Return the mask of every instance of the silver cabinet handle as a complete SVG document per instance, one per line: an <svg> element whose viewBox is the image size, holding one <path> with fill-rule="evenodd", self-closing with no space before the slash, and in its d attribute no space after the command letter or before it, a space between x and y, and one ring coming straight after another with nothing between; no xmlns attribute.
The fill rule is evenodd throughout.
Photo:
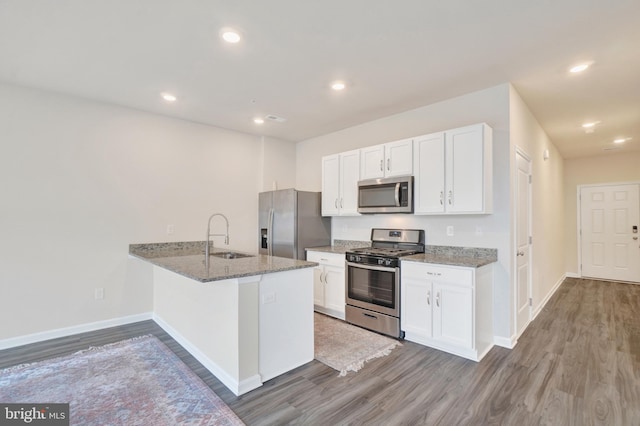
<svg viewBox="0 0 640 426"><path fill-rule="evenodd" d="M451 205L452 205L452 201L453 195L451 189L448 193L448 204Z"/></svg>
<svg viewBox="0 0 640 426"><path fill-rule="evenodd" d="M436 306L439 307L440 307L440 295L439 291L436 295Z"/></svg>
<svg viewBox="0 0 640 426"><path fill-rule="evenodd" d="M390 168L390 159L391 158L387 159L387 169L389 172Z"/></svg>
<svg viewBox="0 0 640 426"><path fill-rule="evenodd" d="M343 208L343 198L341 198L340 201L340 208Z"/></svg>
<svg viewBox="0 0 640 426"><path fill-rule="evenodd" d="M384 171L383 166L384 159L383 161L381 158L380 163L380 171Z"/></svg>
<svg viewBox="0 0 640 426"><path fill-rule="evenodd" d="M338 197L337 199L336 197L335 202L334 204L336 209L338 208Z"/></svg>
<svg viewBox="0 0 640 426"><path fill-rule="evenodd" d="M443 205L444 203L444 191L440 191L440 204Z"/></svg>
<svg viewBox="0 0 640 426"><path fill-rule="evenodd" d="M437 272L426 271L427 275L432 276L441 276L442 274L443 273Z"/></svg>
<svg viewBox="0 0 640 426"><path fill-rule="evenodd" d="M427 293L427 305L431 306L429 305L431 305L430 300L431 294L429 290Z"/></svg>

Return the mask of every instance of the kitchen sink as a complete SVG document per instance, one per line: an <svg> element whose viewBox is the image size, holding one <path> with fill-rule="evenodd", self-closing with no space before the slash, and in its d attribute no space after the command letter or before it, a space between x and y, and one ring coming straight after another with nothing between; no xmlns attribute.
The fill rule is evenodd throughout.
<svg viewBox="0 0 640 426"><path fill-rule="evenodd" d="M228 252L220 252L212 253L209 255L216 257L218 257L224 259L237 259L241 258L254 257L254 255L236 252L232 252L230 251Z"/></svg>

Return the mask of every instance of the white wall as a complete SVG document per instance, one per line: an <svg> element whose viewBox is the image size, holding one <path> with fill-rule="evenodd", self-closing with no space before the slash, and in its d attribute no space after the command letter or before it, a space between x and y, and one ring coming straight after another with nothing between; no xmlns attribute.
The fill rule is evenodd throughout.
<svg viewBox="0 0 640 426"><path fill-rule="evenodd" d="M283 141L268 137L261 138L262 150L262 167L260 191L269 191L279 189L296 188L296 171L295 167L296 157L296 148L294 143Z"/></svg>
<svg viewBox="0 0 640 426"><path fill-rule="evenodd" d="M2 308L0 312L0 339L152 311L152 289L149 277L127 260L128 243L204 240L208 215L221 211L230 218L230 246L238 250L257 251L257 194L265 179L292 182L295 171L292 163L263 161L267 157L292 154L294 148L272 139L264 141L259 137L42 91L0 84L0 138L2 149L0 157L0 223L3 231L0 243L0 286L2 290ZM93 300L96 287L104 288L104 300ZM166 235L168 224L175 225L175 234Z"/></svg>
<svg viewBox="0 0 640 426"><path fill-rule="evenodd" d="M538 310L564 276L565 271L564 264L564 203L563 172L564 160L555 146L545 133L516 90L512 86L510 94L510 103L512 158L515 159L515 148L519 147L532 161L532 234L533 238L532 255L532 297L534 310ZM543 151L549 149L549 159L543 161ZM515 166L513 166L512 181L515 182ZM512 208L515 226L515 207ZM515 227L511 228L515 239ZM515 253L515 243L511 249Z"/></svg>
<svg viewBox="0 0 640 426"><path fill-rule="evenodd" d="M495 278L494 291L494 326L496 335L509 339L512 335L510 270L511 266L510 249L511 245L510 228L510 165L509 116L510 84L501 85L370 122L327 135L297 143L297 185L299 189L321 191L321 157L327 155L400 139L449 129L484 122L493 128L494 204L494 213L490 215L452 216L382 215L369 215L358 217L335 217L332 221L333 239L369 240L371 227L385 227L418 228L426 230L427 244L497 248L499 258L494 269ZM455 235L449 238L445 232L448 225L454 225ZM475 235L478 226L481 230L481 235Z"/></svg>
<svg viewBox="0 0 640 426"><path fill-rule="evenodd" d="M564 215L566 226L564 249L566 253L565 269L569 274L579 274L578 262L577 209L577 189L578 185L591 184L629 182L640 182L640 152L630 152L611 154L605 156L571 159L565 160L564 177Z"/></svg>

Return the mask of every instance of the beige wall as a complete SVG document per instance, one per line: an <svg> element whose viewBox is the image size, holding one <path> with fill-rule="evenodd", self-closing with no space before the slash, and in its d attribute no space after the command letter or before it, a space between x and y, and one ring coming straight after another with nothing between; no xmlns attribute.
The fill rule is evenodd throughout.
<svg viewBox="0 0 640 426"><path fill-rule="evenodd" d="M296 188L296 171L295 167L296 157L296 147L295 143L280 140L268 137L261 137L262 150L261 173L261 181L259 187L261 192L279 189Z"/></svg>
<svg viewBox="0 0 640 426"><path fill-rule="evenodd" d="M565 274L564 263L564 189L562 185L564 161L554 144L550 140L513 86L510 93L511 140L513 148L512 156L515 160L515 148L520 149L530 159L532 166L532 235L533 239L531 276L533 307L534 311L539 310L556 285L560 283ZM515 163L512 172L513 189L515 192ZM543 152L548 149L550 154L547 160L543 160ZM514 246L511 250L515 251L515 229L512 225ZM514 223L515 227L515 206L513 206Z"/></svg>
<svg viewBox="0 0 640 426"><path fill-rule="evenodd" d="M577 189L578 185L590 184L632 182L640 182L640 152L610 154L599 157L594 157L571 159L565 161L564 178L564 188L565 196L564 209L566 229L565 234L565 269L568 273L578 275L579 271L578 263L577 206Z"/></svg>
<svg viewBox="0 0 640 426"><path fill-rule="evenodd" d="M127 258L129 243L195 240L204 240L208 215L220 211L230 218L230 246L236 250L257 251L257 193L266 179L293 183L295 147L273 139L263 140L259 137L42 91L0 84L0 140L3 148L0 157L0 223L3 229L0 244L0 282L2 305L0 312L0 340L30 334L150 312L152 308L152 291L149 274ZM104 300L94 300L94 288L104 288ZM175 232L168 236L166 227L174 224ZM282 161L264 162L265 158L287 158Z"/></svg>

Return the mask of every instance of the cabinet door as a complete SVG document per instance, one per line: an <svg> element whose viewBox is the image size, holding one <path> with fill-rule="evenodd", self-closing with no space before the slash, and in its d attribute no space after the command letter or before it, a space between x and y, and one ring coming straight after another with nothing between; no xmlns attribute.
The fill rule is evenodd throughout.
<svg viewBox="0 0 640 426"><path fill-rule="evenodd" d="M484 168L483 125L476 125L446 132L446 209L450 212L483 212Z"/></svg>
<svg viewBox="0 0 640 426"><path fill-rule="evenodd" d="M448 344L457 346L463 348L473 349L473 333L474 321L473 290L472 288L434 282L433 287L434 296L433 313L433 338Z"/></svg>
<svg viewBox="0 0 640 426"><path fill-rule="evenodd" d="M386 177L413 175L413 139L406 139L385 144L385 163L384 165Z"/></svg>
<svg viewBox="0 0 640 426"><path fill-rule="evenodd" d="M345 295L345 269L332 266L324 266L325 274L324 280L325 282L325 307L330 310L339 314L341 314L344 319L346 298Z"/></svg>
<svg viewBox="0 0 640 426"><path fill-rule="evenodd" d="M379 145L375 146L360 149L360 180L379 178L384 176L385 172L385 160L384 145Z"/></svg>
<svg viewBox="0 0 640 426"><path fill-rule="evenodd" d="M409 277L403 277L401 283L401 329L410 334L409 339L414 340L418 340L421 344L426 339L432 337L432 305L433 301L431 284L425 279L420 279Z"/></svg>
<svg viewBox="0 0 640 426"><path fill-rule="evenodd" d="M338 205L340 210L340 215L358 215L357 209L358 207L358 190L357 185L360 174L360 154L359 150L355 150L340 154L340 197Z"/></svg>
<svg viewBox="0 0 640 426"><path fill-rule="evenodd" d="M340 155L333 155L322 158L322 194L321 199L322 203L321 208L323 216L331 216L339 214L340 182Z"/></svg>
<svg viewBox="0 0 640 426"><path fill-rule="evenodd" d="M423 213L440 213L445 212L445 134L442 132L423 136L414 139L414 169L415 173L414 202L414 210L416 214Z"/></svg>
<svg viewBox="0 0 640 426"><path fill-rule="evenodd" d="M314 305L316 306L323 307L325 303L324 290L324 276L325 272L323 266L319 266L314 268Z"/></svg>

